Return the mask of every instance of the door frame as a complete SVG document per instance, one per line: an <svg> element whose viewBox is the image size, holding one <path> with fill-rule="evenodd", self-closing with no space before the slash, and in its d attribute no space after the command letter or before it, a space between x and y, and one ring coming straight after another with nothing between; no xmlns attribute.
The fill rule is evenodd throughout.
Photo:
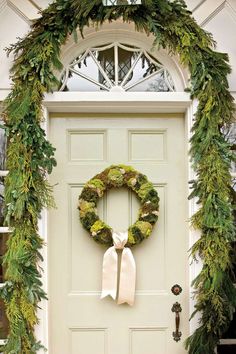
<svg viewBox="0 0 236 354"><path fill-rule="evenodd" d="M185 120L185 141L186 155L189 156L188 152L190 147L189 141L191 136L191 130L195 113L197 109L197 102L190 99L190 94L183 92L167 92L163 93L149 92L99 92L83 92L79 93L73 92L55 92L52 94L46 94L43 104L44 121L42 125L47 137L49 136L49 121L51 113L142 113L154 113L158 114L163 113L167 114L174 113L183 113ZM40 322L36 329L36 336L47 349L49 342L49 316L48 301L44 300L40 304L40 309L38 312ZM197 275L201 267L201 262L197 263L190 260L189 269L189 310L191 314L194 309L194 301L191 295L192 291L191 284L193 280ZM43 270L42 279L43 287L46 293L48 293L48 251L47 246L44 246L42 253L44 260L41 264ZM42 217L39 222L39 231L46 245L49 237L48 230L48 213L45 209L42 213ZM189 248L194 244L199 237L199 232L189 227ZM190 201L186 200L188 207L188 217L190 218L197 210L196 200L192 199ZM188 180L194 179L194 174L189 157L186 163L186 168ZM190 334L196 329L198 317L189 323ZM44 353L43 349L40 353Z"/></svg>

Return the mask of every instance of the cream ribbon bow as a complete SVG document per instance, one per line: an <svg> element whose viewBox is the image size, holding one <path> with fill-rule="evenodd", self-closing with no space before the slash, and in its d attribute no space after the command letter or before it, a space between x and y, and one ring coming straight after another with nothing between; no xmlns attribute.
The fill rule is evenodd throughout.
<svg viewBox="0 0 236 354"><path fill-rule="evenodd" d="M136 268L135 261L130 248L124 247L128 239L128 231L124 232L113 232L112 236L114 245L107 250L104 255L103 262L102 290L101 299L109 295L115 300L117 297L117 303L120 304L127 302L131 307L134 303L135 288L136 274ZM119 285L118 284L118 255L116 251L117 249L122 250L120 270Z"/></svg>

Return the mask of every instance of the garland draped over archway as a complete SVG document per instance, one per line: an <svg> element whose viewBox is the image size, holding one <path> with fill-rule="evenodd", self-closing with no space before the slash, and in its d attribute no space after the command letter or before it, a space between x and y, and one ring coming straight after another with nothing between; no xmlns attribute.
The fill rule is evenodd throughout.
<svg viewBox="0 0 236 354"><path fill-rule="evenodd" d="M51 172L56 163L54 157L54 149L46 139L45 134L40 125L42 118L42 102L44 93L54 90L58 82L53 72L63 69L60 60L60 49L70 34L75 34L78 27L82 33L85 26L100 25L105 21L113 21L121 17L126 22L134 22L137 30L153 34L155 38L154 46L165 48L172 54L178 54L182 64L188 67L191 75L190 90L192 98L199 101L191 138L191 154L193 166L197 177L192 183L193 190L191 196L198 199L199 209L192 219L192 225L201 231L201 237L192 248L193 257L199 255L203 263L203 268L194 282L196 305L196 311L201 313L200 327L187 339L186 345L190 354L214 354L214 349L222 333L227 329L236 305L236 292L231 274L232 262L231 241L235 240L232 212L231 179L229 170L233 156L229 144L222 131L233 119L233 100L228 89L227 76L230 72L227 55L214 51L214 42L211 36L197 25L182 0L143 0L141 6L126 6L104 7L101 0L57 0L42 12L42 17L34 22L28 35L9 48L14 55L15 59L11 72L13 83L12 91L4 103L5 107L4 116L9 142L7 152L7 166L9 173L6 179L5 199L6 203L5 222L12 230L8 243L8 250L4 258L4 264L6 268L6 285L0 292L5 302L10 326L8 341L4 349L4 353L36 353L41 346L35 339L34 328L38 321L37 310L39 301L47 296L42 289L40 269L38 263L41 259L40 251L43 242L38 233L38 218L43 207L48 207L53 204L51 189L46 180L46 174Z"/></svg>

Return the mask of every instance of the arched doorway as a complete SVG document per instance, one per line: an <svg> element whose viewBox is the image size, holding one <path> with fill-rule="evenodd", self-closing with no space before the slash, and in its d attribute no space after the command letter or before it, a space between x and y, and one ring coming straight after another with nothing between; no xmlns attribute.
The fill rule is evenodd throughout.
<svg viewBox="0 0 236 354"><path fill-rule="evenodd" d="M189 272L187 251L189 247L188 226L187 179L187 151L188 125L185 121L188 102L180 108L177 103L177 95L185 99L184 89L184 76L180 75L180 67L164 52L152 52L149 40L145 35L122 29L116 24L103 27L100 32L91 31L79 47L68 43L64 51L63 61L65 68L73 68L73 60L89 50L96 58L109 47L117 51L121 42L124 50L134 47L138 53L143 51L150 54L153 61L157 60L172 78L174 90L165 92L149 91L126 92L114 84L108 92L99 83L101 69L96 72L98 90L92 92L72 90L68 92L54 93L54 97L48 98L49 120L49 139L57 149L56 156L58 164L49 180L55 187L55 197L57 209L49 213L49 268L49 347L50 353L90 354L95 353L117 354L124 353L141 354L145 353L162 354L168 353L179 354L184 353L183 340L189 335ZM88 179L108 166L120 163L131 165L146 174L152 180L160 195L161 203L159 223L150 239L133 251L137 265L137 281L135 307L131 308L126 305L118 306L109 299L100 300L103 249L89 239L79 223L77 205L78 196L84 184ZM134 196L124 190L110 192L100 203L100 215L115 229L127 229L132 220L136 218L138 203ZM182 305L181 328L182 336L180 342L174 341L175 316L171 309L176 300ZM184 290L177 299L170 290L177 282ZM88 63L81 61L81 65L76 70L84 69L83 76L89 76ZM125 75L131 70L133 60L131 55L131 63ZM119 60L116 66L113 71L119 70ZM144 69L148 70L148 63L144 64ZM165 95L165 106L162 100ZM109 72L102 68L108 76ZM104 62L107 56L103 55ZM97 60L102 67L101 61Z"/></svg>

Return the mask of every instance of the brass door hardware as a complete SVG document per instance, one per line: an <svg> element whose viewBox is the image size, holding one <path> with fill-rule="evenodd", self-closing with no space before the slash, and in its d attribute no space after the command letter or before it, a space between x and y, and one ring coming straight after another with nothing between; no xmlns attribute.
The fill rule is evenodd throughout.
<svg viewBox="0 0 236 354"><path fill-rule="evenodd" d="M181 294L180 293L182 292L182 289L180 285L176 284L171 288L172 293L177 296Z"/></svg>
<svg viewBox="0 0 236 354"><path fill-rule="evenodd" d="M172 333L173 337L173 338L176 342L180 341L182 334L179 330L180 324L180 316L179 314L182 310L180 303L177 302L173 304L172 308L172 312L176 313L175 314L175 322L176 328L175 332Z"/></svg>

